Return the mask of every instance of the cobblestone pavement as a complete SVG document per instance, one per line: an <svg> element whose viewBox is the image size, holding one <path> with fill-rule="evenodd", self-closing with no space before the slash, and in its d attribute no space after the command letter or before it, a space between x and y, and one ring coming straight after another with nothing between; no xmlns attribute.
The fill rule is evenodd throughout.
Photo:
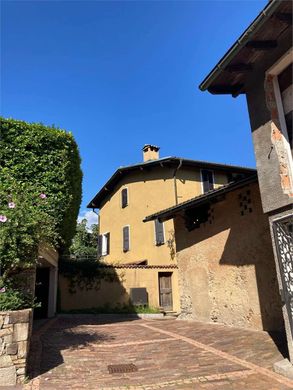
<svg viewBox="0 0 293 390"><path fill-rule="evenodd" d="M218 325L176 320L129 320L117 322L113 319L105 321L102 317L70 316L57 318L49 321L34 333L32 343L32 359L30 363L30 373L33 378L23 389L28 390L66 389L91 390L161 389L226 390L278 390L293 389L293 381L274 373L272 369L273 363L284 358L272 338L265 332L250 331ZM108 365L123 364L132 363L137 367L137 372L109 374Z"/></svg>

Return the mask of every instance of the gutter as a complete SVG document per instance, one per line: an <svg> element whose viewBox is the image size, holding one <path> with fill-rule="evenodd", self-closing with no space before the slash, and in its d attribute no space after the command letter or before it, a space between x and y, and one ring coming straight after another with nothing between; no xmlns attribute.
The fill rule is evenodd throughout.
<svg viewBox="0 0 293 390"><path fill-rule="evenodd" d="M208 75L199 86L199 90L203 91L207 90L219 74L220 72L224 70L229 63L232 58L245 46L250 39L252 34L256 33L260 29L264 23L274 12L282 2L281 0L273 0L269 2L269 3L244 32L240 37L222 58L218 63Z"/></svg>

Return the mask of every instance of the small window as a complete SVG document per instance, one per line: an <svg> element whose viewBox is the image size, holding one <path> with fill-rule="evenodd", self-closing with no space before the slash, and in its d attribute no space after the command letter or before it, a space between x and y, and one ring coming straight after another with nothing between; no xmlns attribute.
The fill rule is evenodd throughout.
<svg viewBox="0 0 293 390"><path fill-rule="evenodd" d="M129 189L125 188L123 190L122 188L121 197L121 202L122 208L125 208L128 204L128 190Z"/></svg>
<svg viewBox="0 0 293 390"><path fill-rule="evenodd" d="M109 255L110 251L110 234L109 232L104 234L99 235L98 240L98 255L99 257Z"/></svg>
<svg viewBox="0 0 293 390"><path fill-rule="evenodd" d="M155 225L155 242L157 246L163 245L165 243L164 232L164 224L157 219L154 221Z"/></svg>
<svg viewBox="0 0 293 390"><path fill-rule="evenodd" d="M126 252L130 250L130 227L128 226L124 226L123 229L123 252Z"/></svg>
<svg viewBox="0 0 293 390"><path fill-rule="evenodd" d="M214 189L214 175L213 171L209 170L201 170L201 176L202 180L203 192L205 193L209 191Z"/></svg>

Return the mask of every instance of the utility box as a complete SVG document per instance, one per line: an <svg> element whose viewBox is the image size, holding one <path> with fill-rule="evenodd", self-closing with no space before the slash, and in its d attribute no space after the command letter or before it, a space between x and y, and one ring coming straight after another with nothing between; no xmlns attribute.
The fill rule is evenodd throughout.
<svg viewBox="0 0 293 390"><path fill-rule="evenodd" d="M148 293L146 288L130 288L130 297L131 301L134 306L140 306L140 305L144 306L148 306Z"/></svg>

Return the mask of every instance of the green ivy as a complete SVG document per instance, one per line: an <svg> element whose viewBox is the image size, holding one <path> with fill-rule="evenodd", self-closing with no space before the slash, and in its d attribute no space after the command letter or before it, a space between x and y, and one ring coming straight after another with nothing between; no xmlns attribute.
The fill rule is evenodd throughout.
<svg viewBox="0 0 293 390"><path fill-rule="evenodd" d="M61 261L59 267L59 271L63 276L69 280L69 293L76 293L77 289L84 290L90 290L92 289L99 290L102 281L111 282L121 282L114 268L107 266L107 267L100 264L98 261L86 260L67 260Z"/></svg>
<svg viewBox="0 0 293 390"><path fill-rule="evenodd" d="M71 133L54 127L45 126L39 123L31 123L10 119L0 118L0 214L4 214L7 210L7 198L10 194L12 183L16 182L19 189L23 188L28 202L34 202L34 196L42 193L46 194L46 207L44 211L54 231L55 238L58 237L56 244L61 252L67 252L75 232L76 224L81 198L81 190L82 174L80 166L81 162L77 145ZM22 232L17 228L14 232L16 241L21 238ZM0 259L4 251L3 244L0 248ZM34 210L30 208L31 218ZM25 223L23 229L29 229Z"/></svg>
<svg viewBox="0 0 293 390"><path fill-rule="evenodd" d="M80 159L78 149L72 134L59 129L38 124L32 124L17 120L0 118L0 272L0 310L13 310L35 306L32 290L27 281L20 283L19 278L24 269L34 269L38 259L39 248L42 244L51 245L62 253L68 251L75 232L77 216L81 199L81 189L82 173L80 167Z"/></svg>
<svg viewBox="0 0 293 390"><path fill-rule="evenodd" d="M59 238L56 228L56 221L51 213L51 205L44 193L40 193L27 183L18 182L10 177L4 177L4 184L1 186L0 195L0 262L2 279L7 279L18 273L20 269L31 268L35 266L38 256L38 247L43 243L51 244L52 246L56 246ZM3 180L3 175L0 179Z"/></svg>

